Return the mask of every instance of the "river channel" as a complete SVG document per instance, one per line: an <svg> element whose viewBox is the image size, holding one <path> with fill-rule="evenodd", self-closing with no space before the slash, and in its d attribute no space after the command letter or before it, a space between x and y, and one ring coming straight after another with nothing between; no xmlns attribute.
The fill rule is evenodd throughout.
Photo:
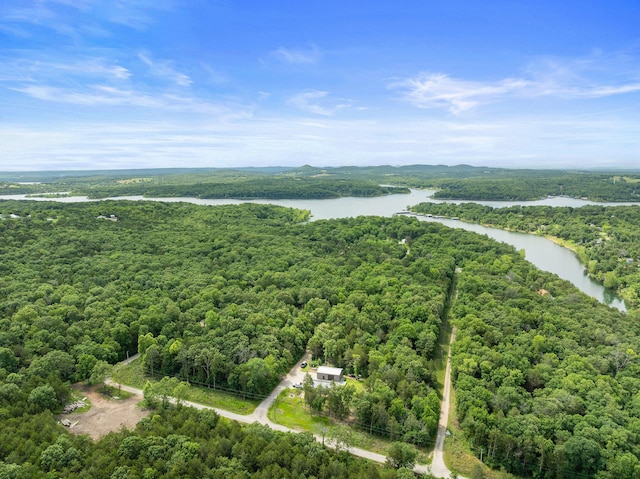
<svg viewBox="0 0 640 479"><path fill-rule="evenodd" d="M626 307L623 300L587 276L585 269L573 252L542 237L535 235L506 231L451 219L418 217L423 221L438 222L450 227L463 229L486 235L496 240L512 245L518 250L524 250L526 259L542 270L557 274L561 278L571 282L582 291L603 303L626 312ZM251 200L256 203L271 204L310 210L313 220L376 215L381 216L390 216L421 202L443 202L429 198L435 191L427 190L412 190L410 194L368 198L358 198L352 197L335 199L313 200ZM531 202L480 201L476 203L497 207L520 205L538 205L579 207L589 204L604 204L588 201L562 197L555 197ZM140 196L112 198L114 199L140 201L188 202L203 205L239 204L245 201L228 199L162 198L144 198ZM89 201L86 197L40 198L27 198L23 195L0 196L0 199L28 199L44 201L78 202ZM605 203L606 206L627 205L631 203Z"/></svg>

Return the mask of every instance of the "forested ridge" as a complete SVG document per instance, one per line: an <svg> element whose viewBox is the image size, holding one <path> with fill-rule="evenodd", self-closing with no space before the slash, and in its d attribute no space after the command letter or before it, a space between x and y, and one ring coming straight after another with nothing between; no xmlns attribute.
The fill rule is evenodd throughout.
<svg viewBox="0 0 640 479"><path fill-rule="evenodd" d="M358 393L346 385L316 399L310 407L376 432L418 444L430 444L439 416L433 362L443 311L455 275L458 279L453 315L458 331L453 360L458 412L462 427L476 449L482 447L488 464L520 474L553 478L570 477L631 478L640 472L640 378L637 314L624 315L597 303L555 276L535 269L510 247L471 233L405 217L364 217L308 223L308 212L255 204L221 207L122 201L71 204L0 201L0 253L0 427L12 446L2 450L0 467L17 477L37 477L51 471L83 478L97 460L106 473L143 477L120 444L158 444L158 460L130 452L159 477L178 477L179 467L210 468L210 478L227 458L254 473L265 473L268 467L294 467L281 453L257 462L255 454L242 456L243 434L260 444L266 433L277 447L290 448L295 439L239 427L222 445L203 452L210 439L191 432L176 432L188 439L169 438L179 429L170 412L142 423L137 432L115 434L95 444L67 435L48 411L57 412L68 397L70 382L86 379L98 365L123 359L127 351L143 350L145 363L156 371L235 389L240 394L265 395L308 347L316 360L361 375L364 388ZM363 465L335 455L336 477L362 477ZM154 421L171 423L173 428L153 435L166 439L148 439L144 428L155 427Z"/></svg>
<svg viewBox="0 0 640 479"><path fill-rule="evenodd" d="M408 192L407 188L437 188L434 197L446 199L489 200L533 200L551 196L585 197L597 201L640 201L640 175L637 171L543 170L434 165L412 165L394 166L384 165L365 167L325 167L206 169L162 169L101 171L0 173L0 194L36 194L63 192L97 198L131 195L212 198L318 199L351 196L369 197Z"/></svg>
<svg viewBox="0 0 640 479"><path fill-rule="evenodd" d="M367 197L409 193L408 188L403 186L381 186L376 179L359 176L351 178L340 175L323 174L320 170L314 174L308 174L306 169L255 169L248 168L235 170L145 170L110 172L71 172L27 174L22 179L38 180L27 182L3 181L3 175L8 179L16 176L0 173L0 194L26 194L39 195L58 194L87 196L93 199L139 195L147 197L192 197L205 199L237 198L242 199L324 199L352 196Z"/></svg>
<svg viewBox="0 0 640 479"><path fill-rule="evenodd" d="M440 199L483 200L522 201L541 199L550 196L566 196L574 198L587 198L593 201L613 202L640 201L640 176L636 174L623 175L617 174L605 174L593 172L542 172L534 171L520 172L512 170L506 170L511 174L457 179L443 179L433 184L440 189L432 197Z"/></svg>

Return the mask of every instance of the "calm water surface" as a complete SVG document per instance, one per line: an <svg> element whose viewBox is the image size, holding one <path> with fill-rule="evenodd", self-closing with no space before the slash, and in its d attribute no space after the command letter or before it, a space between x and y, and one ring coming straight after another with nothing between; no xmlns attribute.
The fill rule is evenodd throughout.
<svg viewBox="0 0 640 479"><path fill-rule="evenodd" d="M525 252L526 259L541 269L556 274L561 278L571 282L582 291L604 303L626 312L624 301L587 276L585 268L571 251L539 236L514 232L510 232L455 220L419 217L423 221L438 222L450 227L463 229L486 235L496 240L512 245L517 249ZM346 198L319 200L252 200L251 203L270 204L310 210L313 220L376 215L381 216L390 216L420 202L444 202L428 198L435 192L431 190L412 190L410 194L368 198ZM480 201L476 203L496 207L520 205L537 205L578 207L591 204L599 204L609 206L626 205L639 203L601 203L562 197L554 197L530 202ZM239 204L247 201L228 199L164 198L144 198L139 196L112 198L112 199L142 201L187 202L202 205L214 205ZM41 201L80 202L91 201L84 197L46 198L27 198L23 195L0 196L0 199L27 199Z"/></svg>

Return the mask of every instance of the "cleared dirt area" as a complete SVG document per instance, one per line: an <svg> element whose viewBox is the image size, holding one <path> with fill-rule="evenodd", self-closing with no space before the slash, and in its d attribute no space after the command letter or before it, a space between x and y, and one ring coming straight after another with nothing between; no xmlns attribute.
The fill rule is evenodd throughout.
<svg viewBox="0 0 640 479"><path fill-rule="evenodd" d="M126 399L118 399L110 398L98 392L100 386L89 387L77 385L73 387L91 401L92 407L86 412L59 415L59 419L68 419L73 426L68 429L75 434L88 434L94 441L113 431L118 431L121 427L134 428L138 421L150 413L136 406L143 399L138 396L133 396Z"/></svg>

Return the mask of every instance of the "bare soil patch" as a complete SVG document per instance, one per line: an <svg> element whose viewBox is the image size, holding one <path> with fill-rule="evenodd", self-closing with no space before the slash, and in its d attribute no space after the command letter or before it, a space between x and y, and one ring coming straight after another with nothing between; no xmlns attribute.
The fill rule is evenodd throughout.
<svg viewBox="0 0 640 479"><path fill-rule="evenodd" d="M70 432L80 435L86 434L96 441L111 431L118 431L121 427L134 428L138 421L150 413L136 406L143 399L137 395L124 399L114 399L99 393L100 386L89 387L77 384L73 387L90 400L92 405L87 412L60 415L60 419L68 419L73 426L69 428Z"/></svg>

